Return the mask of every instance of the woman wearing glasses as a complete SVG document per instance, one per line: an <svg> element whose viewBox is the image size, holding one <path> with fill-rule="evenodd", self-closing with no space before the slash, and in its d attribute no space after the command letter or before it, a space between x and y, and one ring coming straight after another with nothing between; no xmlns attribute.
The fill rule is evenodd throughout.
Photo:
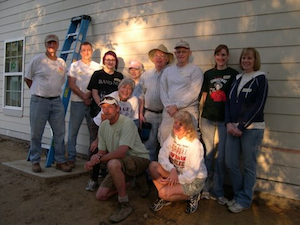
<svg viewBox="0 0 300 225"><path fill-rule="evenodd" d="M91 116L94 117L97 115L100 110L99 103L100 105L101 98L113 92L118 90L118 86L121 81L123 78L123 74L119 72L116 71L118 67L118 59L116 53L112 51L109 51L104 54L103 59L103 69L94 72L94 73L91 78L90 82L88 86L88 90L92 91L93 101L91 111Z"/></svg>

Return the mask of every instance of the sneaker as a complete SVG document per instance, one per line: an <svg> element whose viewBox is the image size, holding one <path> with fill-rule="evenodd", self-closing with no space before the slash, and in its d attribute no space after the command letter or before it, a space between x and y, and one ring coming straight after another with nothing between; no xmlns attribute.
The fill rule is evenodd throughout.
<svg viewBox="0 0 300 225"><path fill-rule="evenodd" d="M151 205L150 209L154 211L155 212L159 211L160 210L165 206L167 206L171 204L173 202L162 200L164 199L157 199L155 203Z"/></svg>
<svg viewBox="0 0 300 225"><path fill-rule="evenodd" d="M86 190L89 191L95 191L98 185L98 183L97 182L90 179L87 181L87 183Z"/></svg>
<svg viewBox="0 0 300 225"><path fill-rule="evenodd" d="M218 197L210 196L210 199L215 200L221 205L225 205L228 201L228 199L224 197Z"/></svg>
<svg viewBox="0 0 300 225"><path fill-rule="evenodd" d="M38 173L42 171L39 163L35 163L33 164L32 165L32 170L34 173Z"/></svg>
<svg viewBox="0 0 300 225"><path fill-rule="evenodd" d="M198 207L198 203L200 199L200 194L201 193L197 194L191 197L190 198L188 201L187 207L185 211L186 213L190 214L194 213L197 209Z"/></svg>
<svg viewBox="0 0 300 225"><path fill-rule="evenodd" d="M109 219L112 222L117 223L125 219L131 214L133 210L129 203L130 202L121 202L123 203L119 203L119 208L113 213Z"/></svg>
<svg viewBox="0 0 300 225"><path fill-rule="evenodd" d="M67 163L62 163L58 164L57 162L56 167L56 169L60 170L64 172L71 172L72 169L71 168Z"/></svg>
<svg viewBox="0 0 300 225"><path fill-rule="evenodd" d="M136 177L135 183L138 193L139 191L140 196L144 198L147 197L150 192L150 188L148 180L148 175L149 174L145 173L141 175Z"/></svg>
<svg viewBox="0 0 300 225"><path fill-rule="evenodd" d="M244 207L239 204L240 203L235 202L233 205L228 208L231 212L235 213L239 213L243 211L244 210L246 210L250 208L251 207L246 208L248 207Z"/></svg>
<svg viewBox="0 0 300 225"><path fill-rule="evenodd" d="M210 193L208 192L202 192L201 199L205 199L209 200L210 198Z"/></svg>
<svg viewBox="0 0 300 225"><path fill-rule="evenodd" d="M230 207L237 201L234 199L231 200L226 203L226 204L229 208Z"/></svg>

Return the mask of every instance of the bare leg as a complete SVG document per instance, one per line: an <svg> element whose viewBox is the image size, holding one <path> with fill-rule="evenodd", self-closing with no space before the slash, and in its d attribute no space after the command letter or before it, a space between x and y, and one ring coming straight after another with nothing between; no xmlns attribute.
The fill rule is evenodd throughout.
<svg viewBox="0 0 300 225"><path fill-rule="evenodd" d="M118 160L112 159L114 160L110 160L107 165L108 170L112 177L116 188L119 196L121 197L125 197L126 195L126 187L125 176L122 170L122 165L119 160Z"/></svg>
<svg viewBox="0 0 300 225"><path fill-rule="evenodd" d="M167 185L160 183L159 179L163 178L168 177L170 173L163 168L158 162L152 161L149 167L150 174L153 180L153 182L156 187L158 191L159 197L167 201L175 201L186 200L190 197L183 194L183 190L181 185L177 184L173 186Z"/></svg>
<svg viewBox="0 0 300 225"><path fill-rule="evenodd" d="M159 191L164 185L165 184L161 184L158 180L161 178L167 177L169 176L169 172L165 170L164 169L158 162L154 161L150 163L149 167L149 171L154 184L155 185L157 190Z"/></svg>
<svg viewBox="0 0 300 225"><path fill-rule="evenodd" d="M125 176L122 170L122 165L119 160L113 160L115 159L111 160L110 160L107 165L107 168L109 172L112 177L116 190L111 190L110 188L102 187L101 187L97 190L96 197L99 200L106 200L111 197L117 194L121 197L125 197L126 195L126 186L130 185L130 184L125 182Z"/></svg>
<svg viewBox="0 0 300 225"><path fill-rule="evenodd" d="M188 198L191 197L183 194L183 189L181 185L182 184L177 184L173 186L167 185L163 186L159 191L159 197L167 201L178 201L190 199Z"/></svg>

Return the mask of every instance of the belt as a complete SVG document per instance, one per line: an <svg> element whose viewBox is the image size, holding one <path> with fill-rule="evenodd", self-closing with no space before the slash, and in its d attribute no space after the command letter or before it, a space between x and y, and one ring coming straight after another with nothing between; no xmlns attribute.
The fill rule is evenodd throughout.
<svg viewBox="0 0 300 225"><path fill-rule="evenodd" d="M152 112L158 114L160 114L164 111L162 110L157 111L146 108L144 109L150 112Z"/></svg>
<svg viewBox="0 0 300 225"><path fill-rule="evenodd" d="M61 96L49 97L45 97L43 96L33 95L39 98L47 99L52 100L57 98Z"/></svg>

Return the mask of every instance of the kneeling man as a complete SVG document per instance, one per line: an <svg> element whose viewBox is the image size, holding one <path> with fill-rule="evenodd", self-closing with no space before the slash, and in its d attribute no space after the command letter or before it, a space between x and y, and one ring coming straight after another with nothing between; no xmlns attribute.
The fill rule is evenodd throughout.
<svg viewBox="0 0 300 225"><path fill-rule="evenodd" d="M149 157L149 153L141 141L136 127L133 121L129 118L120 114L120 108L117 100L110 96L106 96L100 104L106 120L102 122L98 132L98 146L99 150L97 154L93 155L90 161L86 163L85 168L90 170L96 164L102 162L107 162L107 168L109 173L102 182L96 194L96 198L99 200L106 200L110 197L118 194L118 199L120 207L110 218L110 221L115 222L119 222L127 218L131 214L133 210L129 203L129 199L126 190L126 183L130 178L144 174L150 162Z"/></svg>

